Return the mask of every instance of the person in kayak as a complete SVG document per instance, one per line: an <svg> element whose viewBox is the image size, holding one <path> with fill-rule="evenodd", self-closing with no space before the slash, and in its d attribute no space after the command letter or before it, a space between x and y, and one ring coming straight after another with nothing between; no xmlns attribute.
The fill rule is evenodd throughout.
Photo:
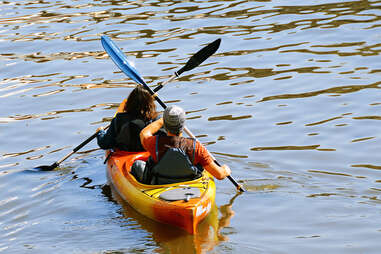
<svg viewBox="0 0 381 254"><path fill-rule="evenodd" d="M227 165L218 166L213 159L205 147L198 141L194 139L182 137L182 133L185 125L185 113L183 109L177 106L170 106L165 109L163 117L153 122L144 128L140 134L140 139L143 146L150 154L150 159L146 162L139 160L135 161L132 167L132 173L140 182L148 184L165 184L192 180L200 177L203 169L205 169L220 181L232 173L230 169ZM167 136L154 135L163 127L167 132Z"/></svg>
<svg viewBox="0 0 381 254"><path fill-rule="evenodd" d="M112 120L110 126L106 132L102 127L98 128L99 132L97 136L97 142L100 148L105 149L116 149L127 151L145 151L141 144L139 134L142 129L150 123L158 118L158 113L155 106L154 99L146 89L142 86L139 85L132 90L127 99L123 112L117 114Z"/></svg>

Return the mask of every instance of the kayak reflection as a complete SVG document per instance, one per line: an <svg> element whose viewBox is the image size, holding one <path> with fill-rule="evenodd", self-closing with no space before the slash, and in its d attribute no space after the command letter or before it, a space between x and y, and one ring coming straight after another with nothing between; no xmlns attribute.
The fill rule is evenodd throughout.
<svg viewBox="0 0 381 254"><path fill-rule="evenodd" d="M221 242L228 240L227 236L222 233L222 229L228 227L231 219L235 214L232 208L235 198L242 193L238 193L232 197L228 203L217 208L215 201L213 204L212 209L208 216L198 225L196 234L192 235L182 230L172 226L156 222L142 215L133 209L128 203L123 200L113 188L107 185L102 191L109 199L118 202L122 207L122 215L138 223L133 225L152 234L152 239L157 243L159 252L170 253L179 253L183 254L190 253L205 253L212 250Z"/></svg>

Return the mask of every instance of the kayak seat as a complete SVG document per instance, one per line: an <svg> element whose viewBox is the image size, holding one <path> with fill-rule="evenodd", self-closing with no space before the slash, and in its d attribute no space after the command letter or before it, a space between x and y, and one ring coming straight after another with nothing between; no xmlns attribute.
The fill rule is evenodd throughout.
<svg viewBox="0 0 381 254"><path fill-rule="evenodd" d="M178 188L165 191L159 195L159 198L166 201L176 201L180 200L189 201L189 199L194 198L199 198L201 195L200 189L198 188L186 187L184 188Z"/></svg>
<svg viewBox="0 0 381 254"><path fill-rule="evenodd" d="M161 159L156 165L147 167L151 169L150 172L151 177L150 184L168 184L189 181L202 177L201 176L202 169L192 164L188 157L182 149L178 148L169 148Z"/></svg>

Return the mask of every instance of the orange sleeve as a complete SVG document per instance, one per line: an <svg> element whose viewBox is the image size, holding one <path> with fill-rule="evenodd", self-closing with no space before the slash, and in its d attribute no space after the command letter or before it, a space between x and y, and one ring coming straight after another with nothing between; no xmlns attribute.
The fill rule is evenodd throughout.
<svg viewBox="0 0 381 254"><path fill-rule="evenodd" d="M207 165L212 163L213 162L213 158L210 155L206 148L198 141L196 141L195 156L195 164L199 164L204 167Z"/></svg>
<svg viewBox="0 0 381 254"><path fill-rule="evenodd" d="M151 155L153 157L154 161L157 161L155 150L156 150L156 136L150 136L144 139L143 140L142 144L146 151L148 151Z"/></svg>

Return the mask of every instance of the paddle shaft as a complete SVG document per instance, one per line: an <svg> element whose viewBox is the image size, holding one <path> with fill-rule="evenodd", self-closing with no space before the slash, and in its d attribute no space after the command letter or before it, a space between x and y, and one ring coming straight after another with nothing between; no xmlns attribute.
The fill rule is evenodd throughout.
<svg viewBox="0 0 381 254"><path fill-rule="evenodd" d="M98 135L99 131L96 131L95 133L84 141L72 150L72 152L71 152L55 163L56 164L58 165L75 153L90 142L91 141ZM108 129L110 125L108 125L103 129Z"/></svg>
<svg viewBox="0 0 381 254"><path fill-rule="evenodd" d="M166 85L174 80L178 77L179 77L179 75L176 71L174 75L173 75L167 80L161 84L159 86L155 87L153 91L156 92Z"/></svg>
<svg viewBox="0 0 381 254"><path fill-rule="evenodd" d="M239 191L244 192L246 192L245 191L241 185L230 175L226 177L235 185L235 186ZM188 136L196 140L198 139L192 134L192 133L185 125L184 128L184 132L187 133ZM208 152L209 154L217 165L221 167L221 165L219 163L209 151Z"/></svg>

